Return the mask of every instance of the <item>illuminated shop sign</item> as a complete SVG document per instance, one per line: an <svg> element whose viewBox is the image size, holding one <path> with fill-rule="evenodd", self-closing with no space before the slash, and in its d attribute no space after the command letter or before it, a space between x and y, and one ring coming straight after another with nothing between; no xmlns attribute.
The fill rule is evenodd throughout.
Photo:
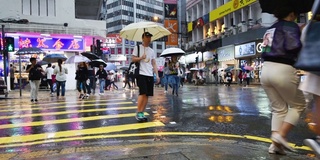
<svg viewBox="0 0 320 160"><path fill-rule="evenodd" d="M41 37L19 37L19 43L18 41L19 47L20 48L24 48L35 47L40 48L44 50L48 50L75 51L80 51L84 50L84 42L82 38L59 38Z"/></svg>

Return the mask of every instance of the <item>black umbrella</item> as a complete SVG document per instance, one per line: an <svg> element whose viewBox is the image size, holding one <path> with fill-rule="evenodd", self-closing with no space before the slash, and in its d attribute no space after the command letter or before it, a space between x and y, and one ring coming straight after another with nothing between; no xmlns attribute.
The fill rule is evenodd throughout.
<svg viewBox="0 0 320 160"><path fill-rule="evenodd" d="M128 70L130 68L127 66L122 66L124 67L120 67L120 70Z"/></svg>
<svg viewBox="0 0 320 160"><path fill-rule="evenodd" d="M34 47L29 47L31 48L23 48L18 50L15 54L18 55L34 54L41 54L45 53L42 49Z"/></svg>
<svg viewBox="0 0 320 160"><path fill-rule="evenodd" d="M290 6L294 8L296 12L301 13L305 13L310 11L314 2L314 0L259 0L260 6L262 10L262 12L273 14L274 14L275 9L279 7L286 7Z"/></svg>
<svg viewBox="0 0 320 160"><path fill-rule="evenodd" d="M81 55L82 55L88 58L88 59L93 60L100 59L98 56L90 52L82 52Z"/></svg>
<svg viewBox="0 0 320 160"><path fill-rule="evenodd" d="M101 59L95 59L97 60L93 60L90 62L88 63L93 67L100 67L98 66L103 65L105 68L107 65L107 63Z"/></svg>
<svg viewBox="0 0 320 160"><path fill-rule="evenodd" d="M43 59L43 61L50 62L48 63L53 63L58 62L59 58L60 59L63 61L64 61L68 58L66 57L62 54L50 54L46 55Z"/></svg>

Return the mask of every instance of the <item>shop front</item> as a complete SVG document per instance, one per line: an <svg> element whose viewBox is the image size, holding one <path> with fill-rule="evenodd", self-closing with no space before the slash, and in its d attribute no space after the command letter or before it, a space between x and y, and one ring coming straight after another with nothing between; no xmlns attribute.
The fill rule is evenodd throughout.
<svg viewBox="0 0 320 160"><path fill-rule="evenodd" d="M238 73L237 66L237 61L235 60L234 53L234 45L229 45L227 46L221 47L217 49L217 52L219 65L217 65L216 69L218 69L218 75L224 74L226 69L227 69L232 72L233 76L233 81L238 81L237 77Z"/></svg>
<svg viewBox="0 0 320 160"><path fill-rule="evenodd" d="M58 54L62 54L68 58L75 55L80 53L88 49L90 50L90 45L87 46L85 42L87 41L86 38L91 39L92 43L92 37L86 37L69 35L49 34L25 33L7 33L5 36L14 37L15 45L15 51L17 51L21 48L31 48L29 47L41 48L46 54L34 55L20 55L21 61L21 75L22 81L24 85L23 87L27 84L28 80L28 73L25 72L26 66L30 63L29 60L32 57L36 58L39 63L43 58L45 56L53 53ZM69 71L69 73L67 76L66 89L74 89L77 87L73 84L76 84L74 79L75 75L76 68L75 64L65 64ZM15 76L18 80L20 76L19 71L19 56L15 55L15 52L9 52L9 63L13 65L16 69ZM48 63L41 63L44 70ZM53 65L58 66L54 62Z"/></svg>
<svg viewBox="0 0 320 160"><path fill-rule="evenodd" d="M238 67L244 70L244 66L250 66L254 69L252 71L251 69L251 74L252 82L260 83L261 67L262 67L261 50L262 52L261 48L262 40L256 40L258 41L245 42L247 43L240 44L235 46L235 57L238 61L239 64Z"/></svg>
<svg viewBox="0 0 320 160"><path fill-rule="evenodd" d="M204 72L206 79L206 83L212 83L214 82L214 78L212 74L211 75L212 69L213 69L215 64L213 62L214 56L216 53L215 49L214 51L207 51L203 53L203 59L205 67L204 68Z"/></svg>

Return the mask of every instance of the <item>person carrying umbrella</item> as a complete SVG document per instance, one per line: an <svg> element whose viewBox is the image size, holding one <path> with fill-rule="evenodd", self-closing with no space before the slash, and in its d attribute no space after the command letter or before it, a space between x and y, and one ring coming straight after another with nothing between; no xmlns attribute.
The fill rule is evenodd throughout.
<svg viewBox="0 0 320 160"><path fill-rule="evenodd" d="M68 69L66 67L62 66L62 61L63 63L62 59L58 59L58 66L54 68L54 73L56 76L57 93L57 98L59 98L60 94L60 86L61 88L61 96L64 97L65 95L65 85L67 78L66 74L68 74Z"/></svg>
<svg viewBox="0 0 320 160"><path fill-rule="evenodd" d="M152 34L148 32L144 32L142 35L142 45L136 46L134 49L132 56L132 61L135 62L139 62L140 64L139 70L139 74L137 78L137 84L139 88L139 94L137 104L138 104L136 116L137 121L140 122L147 121L147 119L144 114L144 111L148 102L148 96L153 96L154 88L154 80L153 73L157 74L156 75L157 83L160 81L158 73L158 68L155 60L156 56L156 54L153 49L149 47L151 40ZM136 47L140 47L139 52L140 50L139 57L137 52L138 48Z"/></svg>
<svg viewBox="0 0 320 160"><path fill-rule="evenodd" d="M272 143L269 148L268 152L274 154L276 153L285 155L284 148L292 151L294 150L288 145L286 138L289 133L299 121L301 113L306 109L306 102L303 93L298 89L300 78L296 75L297 71L293 66L294 65L302 45L300 40L301 32L299 26L294 22L297 17L298 13L296 13L294 8L289 5L285 7L278 7L275 11L275 16L279 20L269 28L265 33L272 33L273 37L270 50L266 50L262 53L262 57L264 60L264 64L261 75L261 84L270 100L270 104L272 108L272 112L271 137Z"/></svg>
<svg viewBox="0 0 320 160"><path fill-rule="evenodd" d="M31 65L28 65L26 71L28 74L29 72L29 81L31 89L31 102L38 102L37 96L38 98L38 92L40 83L40 79L42 78L44 71L40 65L38 64L36 64L36 58L30 58Z"/></svg>
<svg viewBox="0 0 320 160"><path fill-rule="evenodd" d="M170 71L169 74L168 80L172 87L172 95L176 94L177 97L178 95L178 90L180 82L180 78L178 76L178 72L179 64L178 59L176 55L172 55L171 58L171 60L168 66Z"/></svg>

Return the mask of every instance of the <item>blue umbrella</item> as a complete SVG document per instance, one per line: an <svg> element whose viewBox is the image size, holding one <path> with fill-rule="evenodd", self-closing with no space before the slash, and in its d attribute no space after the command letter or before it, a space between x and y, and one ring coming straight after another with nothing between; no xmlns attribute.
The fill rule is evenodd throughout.
<svg viewBox="0 0 320 160"><path fill-rule="evenodd" d="M109 71L112 70L117 70L117 66L115 64L111 63L107 63L107 67L105 67L105 70Z"/></svg>
<svg viewBox="0 0 320 160"><path fill-rule="evenodd" d="M43 59L43 61L45 61L50 63L54 63L58 61L58 59L62 59L60 60L64 61L68 58L66 57L62 54L50 54L46 55Z"/></svg>

